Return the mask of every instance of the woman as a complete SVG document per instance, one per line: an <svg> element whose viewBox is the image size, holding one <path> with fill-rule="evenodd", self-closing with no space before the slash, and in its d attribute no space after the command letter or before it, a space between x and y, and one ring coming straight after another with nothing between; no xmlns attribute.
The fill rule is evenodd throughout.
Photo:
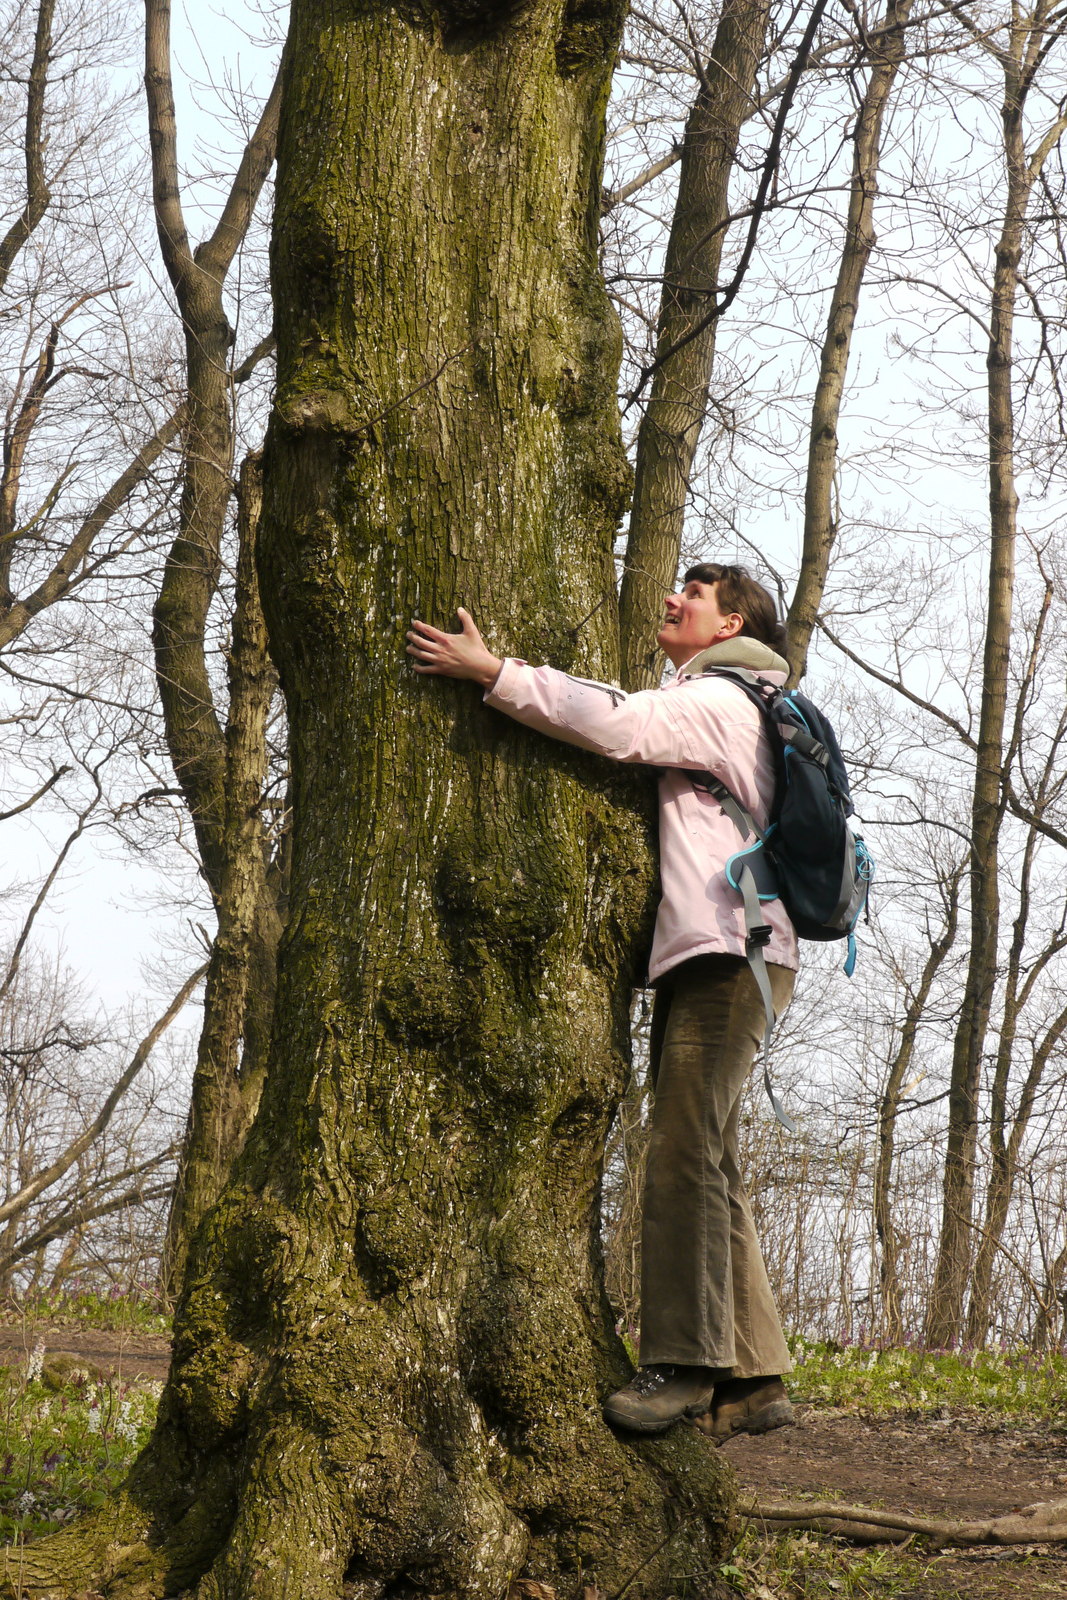
<svg viewBox="0 0 1067 1600"><path fill-rule="evenodd" d="M662 893L649 967L656 994L652 1025L651 1073L655 1096L643 1202L640 1367L633 1380L603 1405L607 1421L640 1432L660 1432L681 1417L711 1412L703 1427L720 1440L740 1431L758 1433L793 1422L781 1376L791 1367L738 1167L738 1120L742 1091L763 1036L765 1008L745 957L745 924L740 898L725 877L725 863L742 845L736 827L712 796L695 787L686 772L710 770L764 827L776 786L771 747L759 710L729 678L701 675L712 666L745 667L780 685L789 669L777 650L785 641L770 594L741 567L705 563L688 570L681 593L669 597L658 642L677 671L664 688L624 696L554 670L491 655L466 610L458 610L462 633L448 634L415 620L407 637L416 672L478 681L487 704L552 737L619 759L658 766ZM772 933L765 952L777 1016L791 998L797 963L796 935L779 900L763 907Z"/></svg>

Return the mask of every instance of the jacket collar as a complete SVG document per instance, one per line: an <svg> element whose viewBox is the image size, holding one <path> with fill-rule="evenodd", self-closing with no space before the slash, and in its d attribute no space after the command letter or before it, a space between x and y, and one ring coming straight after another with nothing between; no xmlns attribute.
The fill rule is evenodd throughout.
<svg viewBox="0 0 1067 1600"><path fill-rule="evenodd" d="M713 645L700 652L679 668L676 675L677 680L698 676L708 667L736 667L759 673L778 673L788 676L789 663L763 642L750 637L736 637Z"/></svg>

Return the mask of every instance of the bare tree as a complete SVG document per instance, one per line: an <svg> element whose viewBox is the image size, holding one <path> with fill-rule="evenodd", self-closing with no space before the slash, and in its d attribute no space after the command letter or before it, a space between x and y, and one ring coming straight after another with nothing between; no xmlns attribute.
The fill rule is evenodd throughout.
<svg viewBox="0 0 1067 1600"><path fill-rule="evenodd" d="M181 313L186 358L187 408L178 532L167 559L154 611L153 644L170 756L193 821L201 863L219 918L181 1174L168 1229L169 1276L174 1287L180 1283L189 1236L218 1194L255 1113L265 1068L282 915L259 805L266 768L266 720L276 681L268 664L255 572L254 546L261 494L254 462L244 469L228 722L225 732L216 709L206 657L205 630L219 581L221 553L234 481L233 338L223 305L227 274L247 231L275 155L281 91L279 72L211 236L194 250L189 242L181 200L171 74L168 0L146 0L145 68L156 224L160 249Z"/></svg>
<svg viewBox="0 0 1067 1600"><path fill-rule="evenodd" d="M55 1267L53 1278L66 1276L96 1243L101 1220L161 1198L170 1191L177 1150L170 1118L155 1116L154 1097L138 1110L133 1096L155 1047L204 977L204 965L186 980L118 1072L113 1065L116 1043L100 1025L83 1020L69 979L37 960L27 965L10 962L0 997L0 1094L2 1101L3 1196L0 1200L0 1289L10 1290L17 1276L32 1265L31 1283L39 1281L52 1245L66 1238L71 1244ZM105 1094L100 1090L105 1074L113 1079Z"/></svg>
<svg viewBox="0 0 1067 1600"><path fill-rule="evenodd" d="M662 658L654 643L662 614L663 593L674 585L692 465L706 415L717 324L704 316L718 288L719 270L730 217L729 196L741 125L753 113L756 78L770 16L770 0L724 0L709 59L702 63L696 39L692 46L699 87L682 139L680 175L667 248L657 334L658 362L638 434L634 496L620 598L620 624L624 641L622 680L628 690L657 684L662 673ZM703 320L703 329L691 338L685 337Z"/></svg>
<svg viewBox="0 0 1067 1600"><path fill-rule="evenodd" d="M827 579L835 532L833 504L837 459L837 428L846 382L850 350L864 277L875 243L874 220L883 123L895 81L905 55L906 31L914 0L888 0L884 16L870 33L863 33L863 56L869 63L869 75L858 104L853 138L854 150L845 233L821 351L819 376L813 400L804 501L804 536L798 577L788 615L788 656L793 683L803 675L809 643Z"/></svg>
<svg viewBox="0 0 1067 1600"><path fill-rule="evenodd" d="M963 11L960 18L1001 70L1003 89L1001 116L1006 193L992 286L987 357L990 533L987 612L971 824L970 909L970 960L954 1049L939 1256L927 1326L927 1338L932 1345L946 1345L960 1330L970 1266L980 1070L997 973L1000 917L999 840L1006 804L1004 788L1004 727L1008 690L1018 509L1013 402L1013 330L1028 206L1046 159L1067 127L1067 113L1062 109L1026 149L1026 112L1031 93L1056 44L1064 37L1067 21L1049 0L1040 0L1029 12L1018 10L984 30Z"/></svg>
<svg viewBox="0 0 1067 1600"><path fill-rule="evenodd" d="M6 326L23 317L22 353L7 409L0 497L0 644L9 678L16 675L15 652L41 664L58 650L77 661L78 684L59 692L87 704L85 681L98 639L76 631L105 592L112 604L150 604L141 563L166 532L178 486L177 527L155 601L156 669L170 759L192 819L197 853L230 947L216 964L242 966L236 986L213 970L179 1198L171 1221L171 1271L179 1272L185 1234L214 1195L243 1136L258 1097L273 993L283 853L274 853L275 878L267 885L272 853L260 803L266 762L265 722L276 684L266 660L252 558L254 510L243 519L248 554L236 561L238 635L229 659L233 704L219 717L208 659L208 612L219 600L234 476L236 393L274 346L269 332L244 360L238 360L225 308L228 272L243 244L274 155L279 91L276 85L252 134L211 237L193 251L182 215L169 61L168 7L149 8L146 18L146 76L157 231L184 332L185 372L167 357L154 392L142 330L130 330L129 316L144 313L143 297L124 310L117 305L138 274L139 232L88 231L84 249L66 219L86 206L76 194L55 221L52 255L38 246L55 196L68 198L56 176L74 139L63 76L54 82L54 0L43 0L21 114L25 147L25 204L6 233L2 256L7 284L22 296ZM90 499L82 490L67 389L77 383L93 460L112 470ZM129 827L153 804L173 797L173 781L146 785L139 797L118 802ZM83 150L106 160L115 133L98 119ZM130 740L144 752L150 709L131 711ZM39 712L28 704L24 716L38 751L45 747ZM37 667L38 704L56 691L51 670ZM92 693L102 702L128 694L128 687L98 683ZM235 867L236 839L242 841L246 865ZM84 49L69 77L85 73ZM28 513L20 507L30 492L37 496ZM131 281L118 281L128 258Z"/></svg>

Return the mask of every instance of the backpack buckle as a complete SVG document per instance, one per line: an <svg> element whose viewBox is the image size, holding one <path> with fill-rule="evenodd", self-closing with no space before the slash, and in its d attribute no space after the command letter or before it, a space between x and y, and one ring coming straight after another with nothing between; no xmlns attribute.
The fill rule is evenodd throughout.
<svg viewBox="0 0 1067 1600"><path fill-rule="evenodd" d="M765 947L771 940L773 933L773 929L771 925L764 923L748 927L746 939L746 954L750 954L755 950Z"/></svg>

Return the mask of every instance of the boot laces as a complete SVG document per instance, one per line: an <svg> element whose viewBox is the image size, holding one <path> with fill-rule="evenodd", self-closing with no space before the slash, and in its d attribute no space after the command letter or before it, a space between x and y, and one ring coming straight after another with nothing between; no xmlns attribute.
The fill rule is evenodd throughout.
<svg viewBox="0 0 1067 1600"><path fill-rule="evenodd" d="M631 1383L630 1388L639 1395L645 1395L653 1393L670 1381L674 1374L674 1368L670 1365L653 1365L640 1368Z"/></svg>

